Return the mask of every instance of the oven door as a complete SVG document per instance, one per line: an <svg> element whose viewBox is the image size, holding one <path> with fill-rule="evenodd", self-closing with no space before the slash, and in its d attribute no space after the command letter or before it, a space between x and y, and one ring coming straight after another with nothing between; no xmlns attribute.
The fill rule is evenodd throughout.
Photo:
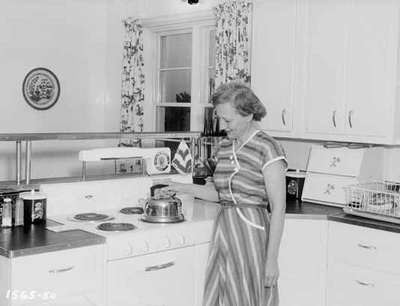
<svg viewBox="0 0 400 306"><path fill-rule="evenodd" d="M194 246L156 253L108 262L108 290L107 295L108 305L117 306L182 306L195 305L195 274L194 261L195 255Z"/></svg>

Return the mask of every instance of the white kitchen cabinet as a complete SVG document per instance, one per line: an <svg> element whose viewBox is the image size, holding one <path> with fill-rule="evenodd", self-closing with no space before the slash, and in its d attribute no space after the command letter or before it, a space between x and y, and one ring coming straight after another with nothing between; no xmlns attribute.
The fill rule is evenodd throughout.
<svg viewBox="0 0 400 306"><path fill-rule="evenodd" d="M107 301L109 306L182 306L193 305L195 298L195 269L194 265L195 251L195 247L186 247L173 250L161 252L119 260L109 261L107 269Z"/></svg>
<svg viewBox="0 0 400 306"><path fill-rule="evenodd" d="M311 138L361 142L384 143L394 143L395 126L394 117L396 103L397 69L399 41L399 3L395 1L381 1L337 0L319 1L309 0L306 4L306 45L304 101L305 117L305 136Z"/></svg>
<svg viewBox="0 0 400 306"><path fill-rule="evenodd" d="M195 246L195 276L196 274L195 281L195 306L199 306L203 305L203 297L205 281L206 270L207 266L208 258L210 243L206 243Z"/></svg>
<svg viewBox="0 0 400 306"><path fill-rule="evenodd" d="M400 234L336 222L329 222L328 247L328 267L327 290L327 306L371 306L375 305L396 306L400 305L400 297L398 293L398 288L400 288L400 269L398 263L398 258L400 258Z"/></svg>
<svg viewBox="0 0 400 306"><path fill-rule="evenodd" d="M264 0L254 2L252 50L252 87L267 108L267 116L262 122L262 127L274 136L281 137L369 143L396 144L400 143L400 109L397 102L399 95L398 86L400 78L398 66L400 42L400 2L396 1L328 0L324 1L312 0Z"/></svg>
<svg viewBox="0 0 400 306"><path fill-rule="evenodd" d="M280 302L280 306L321 306L325 304L325 299L327 235L327 220L317 219L298 219L286 218L284 231L282 239L279 258L280 274L279 282Z"/></svg>
<svg viewBox="0 0 400 306"><path fill-rule="evenodd" d="M307 4L306 29L307 46L305 76L305 99L304 97L306 134L310 133L329 134L338 134L343 133L345 93L345 75L346 69L345 64L346 56L347 34L347 17L349 2L340 0L314 1L310 0Z"/></svg>
<svg viewBox="0 0 400 306"><path fill-rule="evenodd" d="M267 116L261 121L262 128L274 135L292 135L296 132L293 128L295 123L296 83L298 70L297 63L298 52L297 45L298 34L299 29L297 0L269 0L254 2L253 26L251 75L252 77L251 85L256 94L264 104L267 110Z"/></svg>
<svg viewBox="0 0 400 306"><path fill-rule="evenodd" d="M2 295L0 298L1 305L14 306L31 306L48 305L57 306L72 305L87 306L92 305L103 306L105 302L104 288L105 280L105 250L103 245L95 245L39 254L8 258L2 257L2 264L8 271L8 277L4 279L5 286L2 286Z"/></svg>

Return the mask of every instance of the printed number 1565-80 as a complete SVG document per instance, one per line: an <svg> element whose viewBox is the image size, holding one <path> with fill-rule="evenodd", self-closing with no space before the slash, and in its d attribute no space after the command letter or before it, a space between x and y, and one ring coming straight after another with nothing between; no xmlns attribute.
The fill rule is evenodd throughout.
<svg viewBox="0 0 400 306"><path fill-rule="evenodd" d="M41 292L34 290L19 290L15 289L13 290L7 290L6 294L6 298L8 299L17 300L32 300L37 299L48 300L55 299L57 295L53 292L47 291Z"/></svg>

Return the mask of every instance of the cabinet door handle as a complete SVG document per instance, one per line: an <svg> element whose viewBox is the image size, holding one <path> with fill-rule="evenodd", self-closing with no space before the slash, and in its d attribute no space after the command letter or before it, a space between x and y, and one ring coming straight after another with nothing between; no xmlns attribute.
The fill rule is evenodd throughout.
<svg viewBox="0 0 400 306"><path fill-rule="evenodd" d="M74 267L75 266L71 266L69 267L58 269L52 269L48 271L49 273L54 274L66 272L71 271Z"/></svg>
<svg viewBox="0 0 400 306"><path fill-rule="evenodd" d="M90 195L85 195L84 198L88 200L92 199L94 196L89 194Z"/></svg>
<svg viewBox="0 0 400 306"><path fill-rule="evenodd" d="M359 243L358 242L358 247L365 249L374 250L378 249L374 246L367 245Z"/></svg>
<svg viewBox="0 0 400 306"><path fill-rule="evenodd" d="M170 262L163 264L151 266L145 268L145 272L155 271L165 269L170 267L176 264L172 261L173 262Z"/></svg>
<svg viewBox="0 0 400 306"><path fill-rule="evenodd" d="M373 287L375 286L374 283L370 283L361 281L359 280L355 280L357 284L361 285L362 286Z"/></svg>
<svg viewBox="0 0 400 306"><path fill-rule="evenodd" d="M281 119L284 126L286 126L286 117L285 119L286 115L286 109L284 108L281 113Z"/></svg>
<svg viewBox="0 0 400 306"><path fill-rule="evenodd" d="M348 122L351 129L352 127L352 118L354 111L352 110L348 112Z"/></svg>
<svg viewBox="0 0 400 306"><path fill-rule="evenodd" d="M332 113L332 119L333 125L336 129L336 111L335 109Z"/></svg>

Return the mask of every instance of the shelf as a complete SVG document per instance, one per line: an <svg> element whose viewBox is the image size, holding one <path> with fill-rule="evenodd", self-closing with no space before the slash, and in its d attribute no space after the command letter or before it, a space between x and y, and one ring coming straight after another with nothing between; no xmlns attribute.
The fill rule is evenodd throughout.
<svg viewBox="0 0 400 306"><path fill-rule="evenodd" d="M96 139L153 139L176 138L197 138L201 136L201 132L173 132L157 133L153 132L131 133L109 132L92 132L82 133L76 132L78 133L0 133L0 141L29 141L52 140L73 140Z"/></svg>
<svg viewBox="0 0 400 306"><path fill-rule="evenodd" d="M21 148L22 142L26 142L25 163L25 185L30 185L31 181L31 161L32 141L71 140L84 140L107 139L123 139L128 140L130 139L163 140L173 141L173 139L177 139L177 141L185 140L189 140L192 145L192 153L193 153L198 140L201 136L201 132L152 132L132 133L110 132L73 132L69 133L0 133L0 141L12 141L16 142L16 186L21 186L21 171L22 159Z"/></svg>

